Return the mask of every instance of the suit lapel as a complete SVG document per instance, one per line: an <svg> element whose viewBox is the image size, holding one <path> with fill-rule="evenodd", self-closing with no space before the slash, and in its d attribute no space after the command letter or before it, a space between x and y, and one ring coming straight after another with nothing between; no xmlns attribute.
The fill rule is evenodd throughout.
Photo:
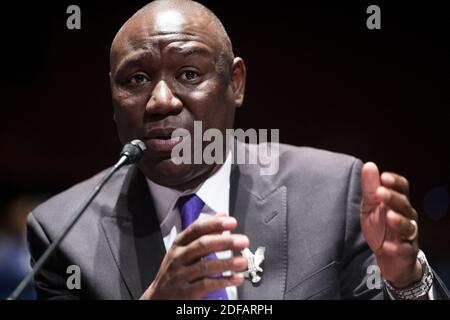
<svg viewBox="0 0 450 320"><path fill-rule="evenodd" d="M165 249L162 236L149 190L144 175L133 165L127 174L112 216L105 216L102 220L102 226L110 249L125 285L132 299L138 299L156 276L165 253Z"/></svg>
<svg viewBox="0 0 450 320"><path fill-rule="evenodd" d="M239 299L283 299L286 285L288 255L287 250L287 226L286 187L274 185L267 176L261 176L259 171L260 167L253 165L233 165L230 179L230 212L238 221L237 233L246 234L250 240L250 250L254 253L258 246L266 246L265 260L262 266L264 270L261 281L255 285L248 279L238 289ZM127 174L113 213L112 215L103 217L102 224L106 239L130 298L138 299L154 279L166 252L161 232L149 190L144 175L133 165Z"/></svg>
<svg viewBox="0 0 450 320"><path fill-rule="evenodd" d="M247 300L268 299L283 299L286 285L287 267L287 231L286 186L274 186L268 178L251 170L258 170L256 166L240 165L234 165L231 176L230 193L230 212L238 221L237 233L246 234L250 240L250 249L254 254L257 247L262 246L266 247L265 260L262 265L263 271L261 281L255 285L248 278L238 289L239 299Z"/></svg>

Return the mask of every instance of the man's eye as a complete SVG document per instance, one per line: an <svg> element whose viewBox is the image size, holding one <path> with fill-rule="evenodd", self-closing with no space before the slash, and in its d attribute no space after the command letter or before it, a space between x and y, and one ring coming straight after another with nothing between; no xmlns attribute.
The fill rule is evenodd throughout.
<svg viewBox="0 0 450 320"><path fill-rule="evenodd" d="M149 81L148 77L146 75L142 74L135 74L137 75L133 75L128 81L128 84L135 85L140 85L145 83Z"/></svg>
<svg viewBox="0 0 450 320"><path fill-rule="evenodd" d="M180 79L190 82L194 82L199 78L199 74L196 72L191 70L187 70L182 73L180 77L182 78Z"/></svg>

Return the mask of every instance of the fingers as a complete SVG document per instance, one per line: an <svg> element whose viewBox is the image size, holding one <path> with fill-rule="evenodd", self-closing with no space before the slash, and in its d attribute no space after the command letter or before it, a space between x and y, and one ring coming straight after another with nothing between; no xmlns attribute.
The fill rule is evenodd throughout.
<svg viewBox="0 0 450 320"><path fill-rule="evenodd" d="M243 283L243 276L234 273L231 277L211 278L215 275L220 275L227 271L239 272L247 268L247 261L242 257L235 257L223 260L219 259L208 259L213 252L241 250L249 246L249 240L245 235L230 234L237 226L236 218L230 217L225 214L217 214L212 218L198 220L178 234L164 258L159 271L155 279L146 291L145 296L149 299L201 299L206 293L230 286L237 286Z"/></svg>
<svg viewBox="0 0 450 320"><path fill-rule="evenodd" d="M190 264L194 262L194 261L211 253L222 251L231 250L241 250L249 246L249 240L247 236L243 235L235 234L230 235L205 235L195 240L188 245L180 257L184 264Z"/></svg>
<svg viewBox="0 0 450 320"><path fill-rule="evenodd" d="M385 188L381 186L376 191L376 197L383 203L388 207L396 212L401 214L407 218L417 220L417 213L412 207L407 196L394 190Z"/></svg>
<svg viewBox="0 0 450 320"><path fill-rule="evenodd" d="M235 218L222 215L219 214L209 219L204 219L196 221L182 232L178 234L173 244L175 246L183 246L188 244L195 240L203 235L215 233L220 233L224 231L231 231L235 229L237 225L237 222Z"/></svg>
<svg viewBox="0 0 450 320"><path fill-rule="evenodd" d="M392 189L407 196L409 196L409 184L408 180L404 177L394 173L390 172L386 172L381 175L381 181L382 185L390 189Z"/></svg>
<svg viewBox="0 0 450 320"><path fill-rule="evenodd" d="M185 268L181 274L179 275L188 281L191 282L201 279L201 278L216 275L220 275L227 271L231 271L232 273L245 271L247 267L247 260L243 257L239 256L228 259L224 259L208 260L203 259Z"/></svg>
<svg viewBox="0 0 450 320"><path fill-rule="evenodd" d="M386 217L386 221L388 225L391 229L396 235L398 239L402 241L406 238L410 237L412 235L416 232L416 227L411 223L411 219L406 218L406 217L391 210L388 210Z"/></svg>
<svg viewBox="0 0 450 320"><path fill-rule="evenodd" d="M192 283L189 289L200 294L198 298L201 298L210 292L215 291L231 286L239 286L243 283L244 279L243 274L234 274L229 277L218 278L212 279L214 278L204 278Z"/></svg>
<svg viewBox="0 0 450 320"><path fill-rule="evenodd" d="M361 184L363 195L363 201L361 211L363 213L371 212L381 202L391 209L411 219L417 220L417 213L411 205L408 198L409 192L409 183L407 179L395 173L389 172L384 172L380 178L378 169L374 163L368 162L362 167L362 179Z"/></svg>
<svg viewBox="0 0 450 320"><path fill-rule="evenodd" d="M361 210L362 213L366 213L371 211L375 207L379 204L379 202L376 196L376 191L380 184L380 176L379 171L376 165L372 162L366 162L362 168L361 177L361 184L363 200Z"/></svg>

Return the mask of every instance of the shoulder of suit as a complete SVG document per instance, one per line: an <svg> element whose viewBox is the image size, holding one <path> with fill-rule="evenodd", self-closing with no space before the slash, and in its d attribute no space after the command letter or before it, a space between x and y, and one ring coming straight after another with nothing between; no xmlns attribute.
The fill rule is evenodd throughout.
<svg viewBox="0 0 450 320"><path fill-rule="evenodd" d="M93 190L96 185L105 175L111 168L107 168L91 177L74 185L68 189L60 193L55 195L35 208L32 212L34 217L39 221L51 221L56 224L66 221L78 208L86 199ZM125 166L118 171L111 179L105 187L105 190L110 184L114 185L123 180L130 167L131 166Z"/></svg>
<svg viewBox="0 0 450 320"><path fill-rule="evenodd" d="M306 166L310 170L333 170L344 167L352 166L358 159L353 156L345 154L309 147L300 147L284 144L280 144L280 163L294 162L298 165L295 166L302 169Z"/></svg>
<svg viewBox="0 0 450 320"><path fill-rule="evenodd" d="M262 153L258 148L262 145L268 145L267 143L265 144L244 144L249 153L255 153L260 152L264 158L265 159L270 159L275 162L275 157L278 157L278 160L285 165L292 164L293 169L307 165L306 166L310 169L324 169L327 167L335 168L337 166L353 164L354 162L359 160L353 156L345 154L309 147L288 145L288 144L277 143L278 149L278 154L271 153L269 157L264 149Z"/></svg>
<svg viewBox="0 0 450 320"><path fill-rule="evenodd" d="M348 179L350 173L353 169L360 170L362 162L353 156L341 153L334 152L308 147L301 147L284 144L278 144L278 152L270 155L270 161L279 161L279 169L275 175L265 177L268 179L283 184L286 180L290 180L300 178L309 181L342 181L342 179ZM246 147L249 153L258 152L257 145L247 145Z"/></svg>

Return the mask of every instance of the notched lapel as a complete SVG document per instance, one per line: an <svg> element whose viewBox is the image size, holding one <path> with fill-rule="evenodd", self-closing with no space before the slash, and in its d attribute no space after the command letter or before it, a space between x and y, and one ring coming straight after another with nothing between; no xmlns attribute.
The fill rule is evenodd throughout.
<svg viewBox="0 0 450 320"><path fill-rule="evenodd" d="M165 254L165 249L160 229L149 190L144 176L136 167L132 167L126 177L117 202L113 215L103 217L102 222L102 226L110 249L128 291L132 299L138 299L155 277Z"/></svg>
<svg viewBox="0 0 450 320"><path fill-rule="evenodd" d="M250 240L250 250L254 253L257 248L261 246L266 247L265 260L262 266L263 270L262 279L258 284L253 284L248 278L238 289L239 298L244 300L273 299L279 300L284 298L287 272L287 223L286 186L273 186L268 179L249 173L241 172L239 166L234 166L231 177L230 208L231 213L238 221L238 227L236 232L247 235Z"/></svg>

